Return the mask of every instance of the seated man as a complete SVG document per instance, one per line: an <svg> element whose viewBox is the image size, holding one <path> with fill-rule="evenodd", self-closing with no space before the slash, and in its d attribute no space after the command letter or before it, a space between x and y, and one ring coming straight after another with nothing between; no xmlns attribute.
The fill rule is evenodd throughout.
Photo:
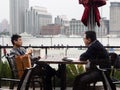
<svg viewBox="0 0 120 90"><path fill-rule="evenodd" d="M40 58L40 56L36 57L33 57L32 54L32 50L33 52L32 48L28 48L26 51L26 49L22 47L22 40L21 36L17 35L13 35L11 38L11 41L13 45L13 47L10 52L10 55L17 57L18 56L23 56L28 55L30 57L31 61L31 65L33 65L35 61L39 60Z"/></svg>
<svg viewBox="0 0 120 90"><path fill-rule="evenodd" d="M80 59L81 61L85 61L89 60L90 63L88 64L90 64L88 68L87 66L87 71L85 73L78 75L75 79L73 87L73 90L88 90L87 85L91 85L89 84L95 82L99 81L103 81L104 82L102 74L97 68L96 65L99 65L101 69L102 68L110 68L109 58L108 54L106 50L103 46L96 38L96 33L93 31L86 31L84 35L84 39L83 39L86 46L88 46L88 49L84 53L80 55ZM115 87L115 85L114 85L111 83L110 82L112 89L112 90L116 90ZM107 75L109 76L108 73ZM109 79L111 82L110 78ZM108 72L109 74L109 71Z"/></svg>
<svg viewBox="0 0 120 90"><path fill-rule="evenodd" d="M20 35L15 34L15 36L14 34L11 38L11 41L13 45L13 47L11 51L10 50L10 55L15 56L15 58L18 56L23 56L27 55L30 56L31 60L32 60L33 59L33 61L32 62L34 63L34 59L32 58L32 54L31 56L32 52L32 49L26 50L26 49L22 47L22 39ZM38 75L42 72L39 71L41 67L45 69L44 70L43 72L45 76L45 83L44 90L52 90L52 85L51 80L52 76L56 75L56 71L47 64L45 63L37 63L35 59L35 61L35 62L37 65L37 69L35 71L37 72L34 72ZM36 59L38 60L41 58L39 57L37 58Z"/></svg>

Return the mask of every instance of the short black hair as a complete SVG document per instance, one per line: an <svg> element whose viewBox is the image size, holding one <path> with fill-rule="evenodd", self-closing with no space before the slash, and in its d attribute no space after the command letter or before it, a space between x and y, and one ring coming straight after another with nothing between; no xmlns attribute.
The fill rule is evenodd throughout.
<svg viewBox="0 0 120 90"><path fill-rule="evenodd" d="M21 36L17 34L14 34L13 36L12 34L11 41L14 46L14 40L17 41L19 37L20 39L21 37Z"/></svg>
<svg viewBox="0 0 120 90"><path fill-rule="evenodd" d="M87 31L85 32L87 40L89 38L91 39L91 43L92 42L96 40L96 32L94 31Z"/></svg>

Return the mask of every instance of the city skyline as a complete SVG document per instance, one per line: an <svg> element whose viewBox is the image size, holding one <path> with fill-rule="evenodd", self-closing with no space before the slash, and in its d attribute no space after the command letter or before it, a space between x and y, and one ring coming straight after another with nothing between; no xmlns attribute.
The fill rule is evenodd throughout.
<svg viewBox="0 0 120 90"><path fill-rule="evenodd" d="M61 1L53 0L30 0L30 7L33 6L39 6L47 8L48 12L52 14L53 18L57 16L58 15L65 15L67 16L69 20L73 18L75 18L79 20L80 20L84 9L83 6L78 4L78 0L73 0L75 1L71 0L64 0L66 1L60 0ZM10 18L9 13L9 0L4 0L0 5L0 12L1 10L0 19L0 23L3 19L7 19L9 23L9 16ZM108 20L109 18L109 10L110 2L113 1L120 2L119 0L108 0L107 3L107 5L103 6L102 9L100 7L100 12L102 12L101 15L102 13L102 17L107 17Z"/></svg>

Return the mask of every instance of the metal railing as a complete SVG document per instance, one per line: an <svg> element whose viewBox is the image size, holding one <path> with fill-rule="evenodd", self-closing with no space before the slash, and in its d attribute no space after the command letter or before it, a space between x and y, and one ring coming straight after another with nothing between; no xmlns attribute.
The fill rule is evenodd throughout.
<svg viewBox="0 0 120 90"><path fill-rule="evenodd" d="M70 49L74 48L75 49L76 48L80 50L83 50L87 48L86 46L62 46L64 45L60 46L42 46L44 45L38 46L34 46L28 45L30 46L22 46L25 48L33 47L31 48L35 49L33 48L44 49L45 51L45 55L47 56L48 54L48 50L51 49L65 49L65 53L67 56L68 49ZM0 58L2 54L2 49L4 54L5 53L6 53L4 50L5 49L10 49L14 46L0 46ZM120 49L120 46L103 46L107 49L111 49L109 48L115 49ZM119 51L120 50L118 50L118 51Z"/></svg>

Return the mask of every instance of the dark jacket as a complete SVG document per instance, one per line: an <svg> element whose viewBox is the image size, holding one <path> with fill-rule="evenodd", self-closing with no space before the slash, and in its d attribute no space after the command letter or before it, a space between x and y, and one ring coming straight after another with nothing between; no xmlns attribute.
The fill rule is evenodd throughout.
<svg viewBox="0 0 120 90"><path fill-rule="evenodd" d="M92 42L90 46L88 48L86 52L80 55L80 60L86 61L87 60L91 61L90 62L90 69L92 69L96 68L96 65L99 65L101 69L102 68L110 68L109 56L107 51L103 46L97 39L96 41Z"/></svg>

